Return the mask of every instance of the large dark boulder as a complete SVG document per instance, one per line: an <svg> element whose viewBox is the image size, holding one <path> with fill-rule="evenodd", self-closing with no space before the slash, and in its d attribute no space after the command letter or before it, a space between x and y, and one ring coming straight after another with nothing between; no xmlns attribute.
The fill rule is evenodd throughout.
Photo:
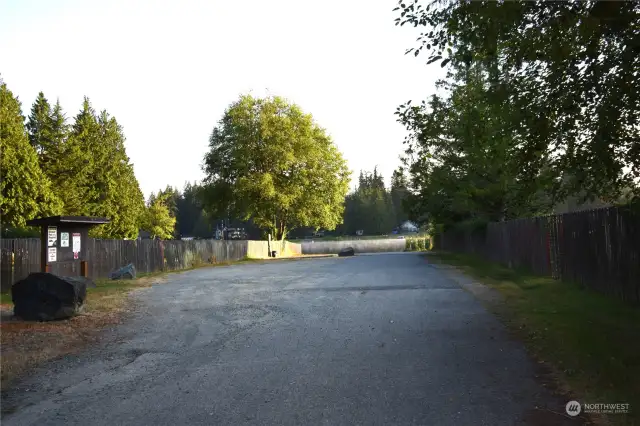
<svg viewBox="0 0 640 426"><path fill-rule="evenodd" d="M349 247L342 249L338 254L339 257L354 256L355 252L354 248L350 247Z"/></svg>
<svg viewBox="0 0 640 426"><path fill-rule="evenodd" d="M86 298L87 287L96 285L90 280L83 277L62 277L47 273L32 273L26 278L14 284L11 289L14 306L14 315L25 320L48 321L67 318L74 316L81 312Z"/></svg>

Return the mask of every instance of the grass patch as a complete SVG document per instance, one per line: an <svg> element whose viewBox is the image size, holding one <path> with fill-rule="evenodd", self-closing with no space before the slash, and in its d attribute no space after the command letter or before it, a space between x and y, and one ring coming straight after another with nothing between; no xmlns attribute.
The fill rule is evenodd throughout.
<svg viewBox="0 0 640 426"><path fill-rule="evenodd" d="M10 292L5 292L7 293L0 293L0 304L12 304L12 297Z"/></svg>
<svg viewBox="0 0 640 426"><path fill-rule="evenodd" d="M439 262L459 267L462 271L497 290L504 296L504 303L492 307L495 311L525 344L535 358L549 365L558 384L579 401L591 403L629 403L631 411L630 415L618 414L610 415L609 420L614 424L640 424L640 309L626 304L619 300L584 289L574 284L533 275L523 271L510 269L474 256L446 253L432 253L427 256L431 262Z"/></svg>

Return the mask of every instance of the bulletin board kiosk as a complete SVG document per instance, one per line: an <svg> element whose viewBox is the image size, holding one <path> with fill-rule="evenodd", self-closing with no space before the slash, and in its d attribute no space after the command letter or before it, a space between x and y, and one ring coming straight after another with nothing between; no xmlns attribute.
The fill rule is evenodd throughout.
<svg viewBox="0 0 640 426"><path fill-rule="evenodd" d="M111 222L106 218L81 216L54 216L34 219L27 222L27 226L39 226L41 230L41 272L48 272L60 276L88 276L88 253L87 249L89 228Z"/></svg>

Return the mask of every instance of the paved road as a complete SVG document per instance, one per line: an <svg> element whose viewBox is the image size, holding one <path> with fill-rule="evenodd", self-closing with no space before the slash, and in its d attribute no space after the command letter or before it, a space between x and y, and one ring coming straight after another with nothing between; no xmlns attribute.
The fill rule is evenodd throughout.
<svg viewBox="0 0 640 426"><path fill-rule="evenodd" d="M3 419L3 425L245 425L500 425L531 424L531 420L523 422L535 405L561 412L564 407L533 380L533 369L520 345L509 339L499 322L470 294L414 253L274 262L197 270L169 276L168 281L136 294L142 308L130 321L106 335L102 346L55 363L19 385L10 401L21 406Z"/></svg>

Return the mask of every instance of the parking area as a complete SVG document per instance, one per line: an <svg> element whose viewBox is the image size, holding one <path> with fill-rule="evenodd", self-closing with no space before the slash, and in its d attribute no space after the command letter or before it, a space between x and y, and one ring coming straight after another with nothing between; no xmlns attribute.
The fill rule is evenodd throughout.
<svg viewBox="0 0 640 426"><path fill-rule="evenodd" d="M6 399L14 411L4 416L3 425L109 425L115 424L290 425L299 424L356 425L495 425L532 424L532 410L563 411L565 406L534 380L534 368L519 342L510 340L503 326L471 295L438 269L429 266L424 257L412 252L271 262L202 269L168 275L165 282L133 295L136 311L127 322L105 333L102 343L78 355L51 363L17 385ZM571 422L560 414L556 424Z"/></svg>

